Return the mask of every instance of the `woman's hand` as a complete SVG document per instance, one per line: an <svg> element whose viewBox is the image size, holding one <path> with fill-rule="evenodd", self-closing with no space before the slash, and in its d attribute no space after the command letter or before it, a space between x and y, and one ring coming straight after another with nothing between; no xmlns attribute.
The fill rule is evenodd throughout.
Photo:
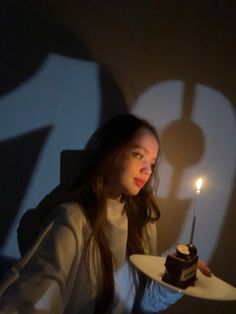
<svg viewBox="0 0 236 314"><path fill-rule="evenodd" d="M212 272L208 266L207 263L200 259L198 260L198 264L197 266L200 271L206 276L211 277L212 273Z"/></svg>

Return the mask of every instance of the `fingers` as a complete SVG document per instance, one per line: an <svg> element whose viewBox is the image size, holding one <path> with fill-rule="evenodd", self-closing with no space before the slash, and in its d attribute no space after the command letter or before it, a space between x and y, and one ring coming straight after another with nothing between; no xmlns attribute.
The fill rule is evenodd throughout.
<svg viewBox="0 0 236 314"><path fill-rule="evenodd" d="M211 277L212 273L212 272L208 266L207 263L202 260L199 259L198 262L198 269L206 276Z"/></svg>

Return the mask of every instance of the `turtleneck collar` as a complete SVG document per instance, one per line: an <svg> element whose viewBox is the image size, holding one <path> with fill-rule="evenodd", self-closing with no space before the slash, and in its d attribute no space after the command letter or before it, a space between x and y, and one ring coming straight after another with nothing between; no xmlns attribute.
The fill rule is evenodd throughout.
<svg viewBox="0 0 236 314"><path fill-rule="evenodd" d="M124 203L117 200L112 199L108 198L107 201L107 210L108 216L119 216L123 214L124 212L124 205L125 205Z"/></svg>
<svg viewBox="0 0 236 314"><path fill-rule="evenodd" d="M104 229L114 260L114 266L115 270L119 269L125 262L128 232L128 222L125 210L124 209L124 204L116 200L111 199L107 199L107 220Z"/></svg>

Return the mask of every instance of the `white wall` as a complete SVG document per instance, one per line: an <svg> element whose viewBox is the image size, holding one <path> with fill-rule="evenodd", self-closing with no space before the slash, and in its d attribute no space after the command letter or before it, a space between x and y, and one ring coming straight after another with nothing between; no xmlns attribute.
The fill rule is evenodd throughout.
<svg viewBox="0 0 236 314"><path fill-rule="evenodd" d="M75 149L82 148L88 138L98 125L101 107L98 71L99 66L94 63L75 60L55 55L49 55L40 70L30 79L21 86L0 99L0 140L6 140L40 128L46 125L53 125L53 129L42 150L26 193L22 202L11 233L3 250L3 254L14 257L18 256L15 230L20 217L26 209L33 207L59 182L59 154L64 149ZM193 201L195 194L193 182L200 174L204 179L204 184L199 198L197 224L194 241L202 258L209 260L216 249L217 241L223 225L235 173L235 153L236 149L235 140L235 114L229 101L224 95L217 91L202 85L194 86L193 108L188 121L193 121L200 129L204 138L204 149L198 163L181 169L178 184L178 189L174 195L170 194L174 170L173 165L169 164L163 154L161 158L160 173L161 180L158 196L164 205L163 217L170 210L169 203L173 208L178 201L187 200L184 204L186 208L184 217L182 211L175 211L176 217L182 214L181 227L175 240L165 251L172 250L176 243L188 241L193 210ZM149 120L157 127L161 136L172 122L181 121L183 113L183 95L185 88L185 83L180 81L168 81L152 86L142 94L132 106L132 112ZM168 227L170 231L173 226L169 225L165 229L165 234L160 241L165 242L164 236L168 237ZM175 221L171 221L174 227Z"/></svg>
<svg viewBox="0 0 236 314"><path fill-rule="evenodd" d="M171 206L175 205L179 200L189 200L181 231L175 242L168 250L173 250L175 245L180 242L186 243L189 239L194 208L194 199L196 195L195 181L200 175L203 179L203 184L201 192L197 202L197 223L194 236L194 242L197 246L201 257L206 260L209 261L217 247L216 246L224 221L231 195L231 191L235 176L235 167L236 145L235 135L236 133L235 114L232 105L226 97L217 91L202 85L197 85L194 90L193 105L191 120L198 125L203 134L204 140L204 147L201 158L197 164L182 167L177 190L175 195L170 195L174 169L172 165L165 159L165 154L162 154L160 168L160 183L158 195L160 199L168 199L172 198ZM162 135L171 123L181 121L182 117L182 105L183 93L185 86L184 82L176 81L168 81L153 86L142 95L138 99L134 107L133 112L146 118L154 124ZM193 139L183 136L183 140L188 140L193 148L196 144ZM174 209L176 218L181 214L178 209ZM168 213L171 209L165 206L164 210ZM189 124L189 133L193 126ZM183 148L188 145L183 145L179 149ZM172 221L174 228L176 222ZM178 150L175 152L177 158ZM171 225L168 230L172 230ZM165 241L165 239L160 239L160 241ZM186 150L186 159L188 154Z"/></svg>

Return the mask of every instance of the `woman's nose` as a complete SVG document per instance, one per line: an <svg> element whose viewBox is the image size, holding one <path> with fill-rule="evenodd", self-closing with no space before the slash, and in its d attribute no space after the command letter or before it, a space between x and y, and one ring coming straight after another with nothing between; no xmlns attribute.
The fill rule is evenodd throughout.
<svg viewBox="0 0 236 314"><path fill-rule="evenodd" d="M149 163L144 163L141 170L143 173L150 175L152 172L152 165Z"/></svg>

